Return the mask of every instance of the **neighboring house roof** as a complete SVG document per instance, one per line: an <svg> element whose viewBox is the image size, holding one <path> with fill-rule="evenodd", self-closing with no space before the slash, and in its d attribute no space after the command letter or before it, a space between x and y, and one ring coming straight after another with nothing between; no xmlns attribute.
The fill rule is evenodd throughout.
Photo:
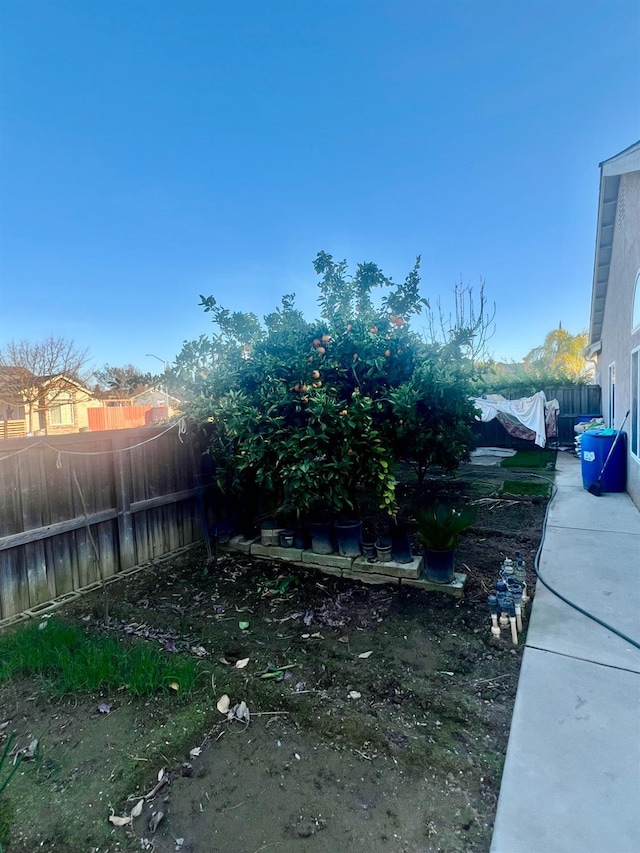
<svg viewBox="0 0 640 853"><path fill-rule="evenodd" d="M163 390L154 387L150 387L132 396L132 403L136 406L136 399L149 395L157 395L160 399L164 400L168 399L172 407L176 407L180 402L180 400L172 395Z"/></svg>
<svg viewBox="0 0 640 853"><path fill-rule="evenodd" d="M592 296L588 354L593 355L599 351L607 292L616 218L618 211L618 193L621 175L640 170L640 140L624 150L600 164L600 186Z"/></svg>
<svg viewBox="0 0 640 853"><path fill-rule="evenodd" d="M16 398L30 386L34 388L43 388L49 385L62 382L65 387L73 387L92 398L92 392L80 383L61 374L37 376L25 368L8 366L0 369L0 395L9 396Z"/></svg>

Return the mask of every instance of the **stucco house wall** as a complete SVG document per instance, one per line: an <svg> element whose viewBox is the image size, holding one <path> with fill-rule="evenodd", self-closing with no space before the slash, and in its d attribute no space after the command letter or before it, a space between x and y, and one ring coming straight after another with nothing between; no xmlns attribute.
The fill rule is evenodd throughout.
<svg viewBox="0 0 640 853"><path fill-rule="evenodd" d="M602 164L601 195L607 191L604 183L607 173L615 175L617 170L621 171L615 204L615 208L607 285L600 334L594 320L594 312L598 258L606 257L602 248L606 241L602 199L600 208L596 249L596 269L594 273L594 299L592 303L591 349L596 350L597 364L596 380L602 387L604 415L608 425L620 429L626 412L631 409L630 419L639 415L632 409L631 377L631 354L640 344L640 326L633 328L633 313L634 299L640 299L638 277L640 273L640 169L635 168L640 161L640 143L613 159ZM640 508L640 458L631 452L631 442L627 441L627 491ZM624 429L630 439L632 424L628 419ZM634 171L625 171L631 163Z"/></svg>

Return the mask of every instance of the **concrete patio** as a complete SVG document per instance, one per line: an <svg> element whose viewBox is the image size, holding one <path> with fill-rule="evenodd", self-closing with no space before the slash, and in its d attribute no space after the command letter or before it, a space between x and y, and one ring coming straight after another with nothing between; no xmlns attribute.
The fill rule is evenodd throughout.
<svg viewBox="0 0 640 853"><path fill-rule="evenodd" d="M492 853L607 853L636 853L640 846L640 650L559 599L538 582L519 681L491 849ZM640 513L626 494L605 494L597 498L583 488L580 462L567 454L558 454L556 483L558 490L550 509L540 568L542 577L563 596L635 641L640 641Z"/></svg>

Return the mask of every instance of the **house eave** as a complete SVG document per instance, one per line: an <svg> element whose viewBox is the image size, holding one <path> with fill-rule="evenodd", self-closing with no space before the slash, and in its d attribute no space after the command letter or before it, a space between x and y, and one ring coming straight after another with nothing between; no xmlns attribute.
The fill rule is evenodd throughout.
<svg viewBox="0 0 640 853"><path fill-rule="evenodd" d="M589 337L590 346L595 346L601 339L609 278L621 175L640 170L640 140L623 151L600 164L600 184L592 294Z"/></svg>

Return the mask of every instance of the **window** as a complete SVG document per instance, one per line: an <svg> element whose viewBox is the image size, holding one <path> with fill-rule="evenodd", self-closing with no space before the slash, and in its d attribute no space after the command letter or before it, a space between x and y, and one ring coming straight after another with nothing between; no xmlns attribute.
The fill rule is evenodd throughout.
<svg viewBox="0 0 640 853"><path fill-rule="evenodd" d="M638 348L631 353L631 370L630 419L630 429L631 437L630 446L632 456L640 462L640 367L639 363L640 359L640 348Z"/></svg>
<svg viewBox="0 0 640 853"><path fill-rule="evenodd" d="M51 401L49 411L49 423L52 425L69 425L74 424L74 409L71 395L67 394L62 394L57 396Z"/></svg>
<svg viewBox="0 0 640 853"><path fill-rule="evenodd" d="M640 271L638 271L636 278L633 303L632 324L632 330L634 331L640 328Z"/></svg>

